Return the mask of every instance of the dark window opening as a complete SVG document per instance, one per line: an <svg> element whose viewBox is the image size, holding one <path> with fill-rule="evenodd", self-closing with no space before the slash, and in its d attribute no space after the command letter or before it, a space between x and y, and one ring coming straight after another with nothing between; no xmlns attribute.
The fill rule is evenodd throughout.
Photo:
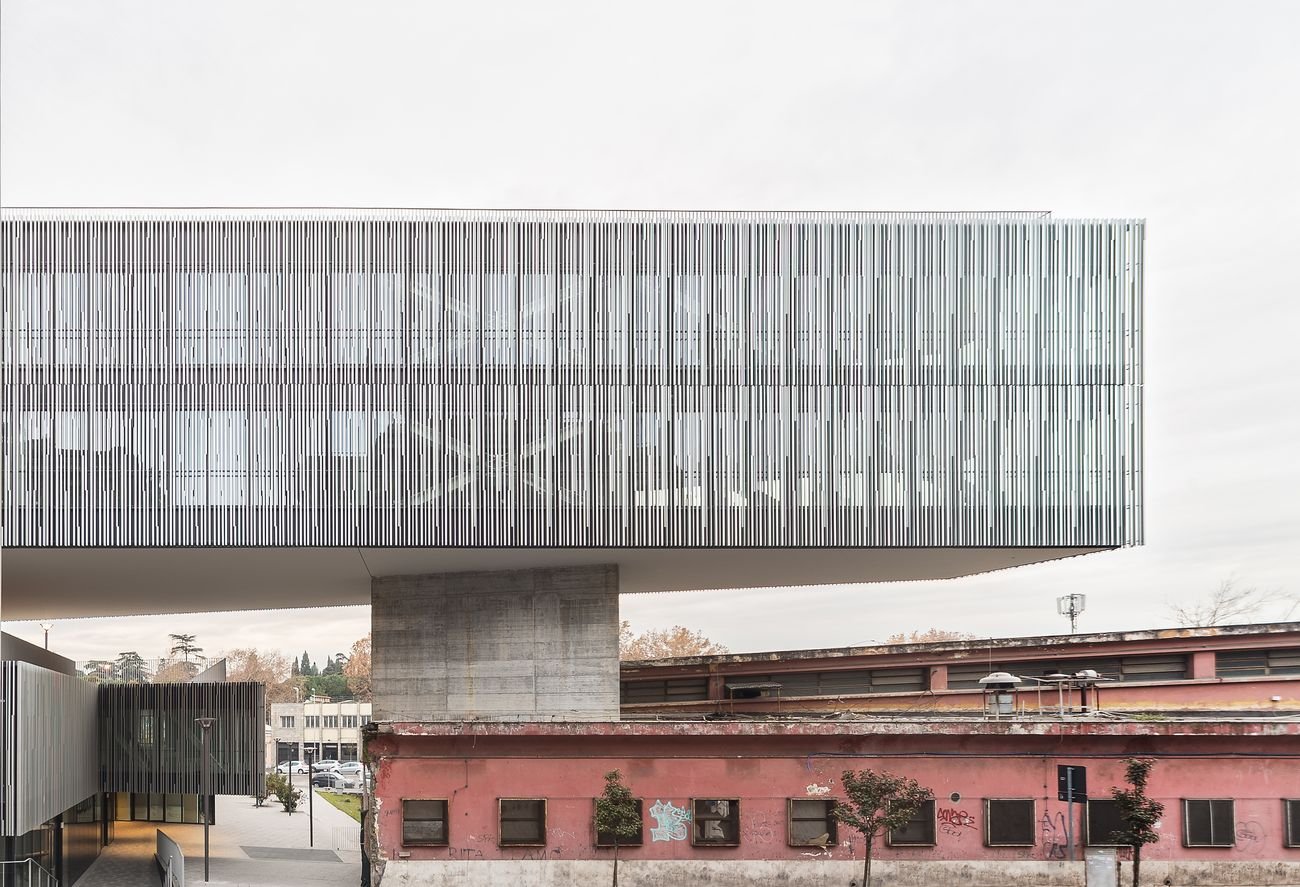
<svg viewBox="0 0 1300 887"><path fill-rule="evenodd" d="M1185 799L1183 803L1184 813L1184 845L1190 847L1231 847L1235 845L1235 805L1232 799Z"/></svg>
<svg viewBox="0 0 1300 887"><path fill-rule="evenodd" d="M889 831L888 840L889 846L932 846L936 843L935 834L935 803L932 799L923 802L905 825Z"/></svg>
<svg viewBox="0 0 1300 887"><path fill-rule="evenodd" d="M699 799L692 801L692 844L708 846L734 846L739 844L739 801L735 799Z"/></svg>
<svg viewBox="0 0 1300 887"><path fill-rule="evenodd" d="M403 819L402 826L402 844L407 845L446 845L448 841L447 814L447 800L402 800Z"/></svg>
<svg viewBox="0 0 1300 887"><path fill-rule="evenodd" d="M1300 799L1288 799L1283 801L1285 818L1285 847L1300 847Z"/></svg>
<svg viewBox="0 0 1300 887"><path fill-rule="evenodd" d="M986 846L1034 846L1037 841L1035 817L1035 802L1031 799L986 799L985 806Z"/></svg>
<svg viewBox="0 0 1300 887"><path fill-rule="evenodd" d="M837 801L811 799L788 799L788 845L793 846L812 846L825 847L837 843L837 820L833 817Z"/></svg>
<svg viewBox="0 0 1300 887"><path fill-rule="evenodd" d="M1117 846L1113 834L1122 831L1126 828L1114 800L1089 800L1086 804L1086 843L1091 846Z"/></svg>
<svg viewBox="0 0 1300 887"><path fill-rule="evenodd" d="M499 799L499 842L500 846L519 845L544 845L546 841L546 801L542 799Z"/></svg>

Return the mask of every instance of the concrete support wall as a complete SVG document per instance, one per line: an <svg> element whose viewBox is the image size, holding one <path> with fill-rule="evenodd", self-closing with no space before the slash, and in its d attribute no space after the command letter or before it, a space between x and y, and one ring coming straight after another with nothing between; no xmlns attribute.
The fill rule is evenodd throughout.
<svg viewBox="0 0 1300 887"><path fill-rule="evenodd" d="M618 622L618 569L613 564L567 568L436 574L379 578L372 582L372 622L373 716L376 721L416 722L475 718L533 720L617 720L619 708Z"/></svg>

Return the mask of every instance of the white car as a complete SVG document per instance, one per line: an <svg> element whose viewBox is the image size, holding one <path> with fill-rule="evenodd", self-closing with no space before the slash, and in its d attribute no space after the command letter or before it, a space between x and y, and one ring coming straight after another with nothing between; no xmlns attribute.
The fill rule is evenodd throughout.
<svg viewBox="0 0 1300 887"><path fill-rule="evenodd" d="M320 772L334 770L339 766L341 762L335 759L324 759L316 762L312 764L313 771Z"/></svg>
<svg viewBox="0 0 1300 887"><path fill-rule="evenodd" d="M276 773L287 774L292 768L292 773L297 774L305 774L309 773L307 763L297 760L280 763L276 768Z"/></svg>
<svg viewBox="0 0 1300 887"><path fill-rule="evenodd" d="M363 773L363 765L359 762L353 761L339 764L333 772L349 779L359 779Z"/></svg>

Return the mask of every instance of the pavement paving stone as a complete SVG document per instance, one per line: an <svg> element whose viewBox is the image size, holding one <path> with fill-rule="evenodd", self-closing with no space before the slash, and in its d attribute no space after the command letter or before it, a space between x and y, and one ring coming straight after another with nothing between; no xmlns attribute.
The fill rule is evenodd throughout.
<svg viewBox="0 0 1300 887"><path fill-rule="evenodd" d="M285 814L277 803L256 807L251 798L223 796L217 798L216 823L210 828L210 887L355 887L360 881L359 823L318 796L313 805L314 848L333 852L333 861L274 858L252 858L243 847L309 850L307 807L294 814ZM203 829L202 825L134 822L116 822L115 839L74 887L157 887L159 880L153 857L156 846L156 831L160 828L181 846L186 858L187 885L203 885ZM311 854L318 859L328 859L327 854Z"/></svg>

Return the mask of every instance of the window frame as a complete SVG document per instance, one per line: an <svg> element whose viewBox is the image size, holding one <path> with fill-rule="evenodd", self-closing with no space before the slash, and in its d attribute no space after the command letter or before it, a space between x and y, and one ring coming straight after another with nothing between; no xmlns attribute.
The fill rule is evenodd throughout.
<svg viewBox="0 0 1300 887"><path fill-rule="evenodd" d="M1300 798L1282 798L1283 808L1284 834L1284 846L1290 848L1300 847Z"/></svg>
<svg viewBox="0 0 1300 887"><path fill-rule="evenodd" d="M1230 849L1236 847L1236 828L1235 799L1229 798L1182 798L1181 803L1183 821L1182 826L1183 846L1189 848L1214 849ZM1189 807L1190 803L1206 803L1209 820L1210 837L1213 842L1214 803L1229 803L1229 818L1232 824L1228 838L1228 843L1195 843L1191 842Z"/></svg>
<svg viewBox="0 0 1300 887"><path fill-rule="evenodd" d="M636 805L638 815L641 821L641 829L635 841L631 839L620 839L617 845L619 848L643 846L645 841L645 820L643 798L637 797L633 799ZM600 848L615 848L613 841L607 842L602 841L602 833L595 828L595 821L596 803L598 799L593 798L592 822L594 837L594 846Z"/></svg>
<svg viewBox="0 0 1300 887"><path fill-rule="evenodd" d="M1034 846L1038 844L1036 798L984 798L984 839L986 847L1014 847ZM1028 803L1030 811L1030 822L1029 837L1028 841L1003 842L994 842L991 835L993 819L992 808L992 803L1007 803L1005 802Z"/></svg>
<svg viewBox="0 0 1300 887"><path fill-rule="evenodd" d="M546 846L548 807L546 798L528 797L498 797L497 840L498 847L537 847ZM503 803L521 801L539 803L541 812L540 828L541 842L505 840L502 826L504 822L503 813ZM525 820L511 818L512 822Z"/></svg>
<svg viewBox="0 0 1300 887"><path fill-rule="evenodd" d="M787 846L794 847L823 847L822 844L811 842L796 842L793 838L794 806L796 802L804 802L821 803L825 805L825 815L824 819L828 827L826 832L829 836L829 840L825 846L829 847L838 844L838 836L837 831L838 821L834 815L834 811L839 804L839 800L811 797L789 797L787 801L787 817L786 824ZM815 821L808 818L800 818L800 822Z"/></svg>
<svg viewBox="0 0 1300 887"><path fill-rule="evenodd" d="M448 798L407 798L403 797L401 801L402 822L401 837L401 846L449 846L450 814ZM442 804L443 840L420 840L412 841L407 839L406 830L406 824L408 820L406 806L408 802L426 803L431 802ZM435 819L418 819L411 821L420 822L438 821Z"/></svg>
<svg viewBox="0 0 1300 887"><path fill-rule="evenodd" d="M741 841L740 830L740 807L738 798L727 798L709 797L697 798L691 797L690 802L691 819L690 834L691 845L703 847L734 847L739 846ZM698 832L696 827L699 822L716 821L727 821L735 819L735 840L726 842L702 840L698 839ZM702 820L698 816L697 805L701 803L714 803L725 800L729 805L729 813L725 816L711 815Z"/></svg>
<svg viewBox="0 0 1300 887"><path fill-rule="evenodd" d="M895 829L886 830L886 845L890 847L932 847L937 846L937 807L935 798L930 798L923 802L917 811L918 815L928 807L929 813L929 841L914 842L910 841L895 841L894 836Z"/></svg>
<svg viewBox="0 0 1300 887"><path fill-rule="evenodd" d="M1103 840L1094 840L1092 834L1092 823L1091 810L1093 804L1104 804L1115 805L1114 800L1109 798L1089 798L1084 805L1084 846L1101 847L1117 847L1126 846L1111 841L1108 836Z"/></svg>

